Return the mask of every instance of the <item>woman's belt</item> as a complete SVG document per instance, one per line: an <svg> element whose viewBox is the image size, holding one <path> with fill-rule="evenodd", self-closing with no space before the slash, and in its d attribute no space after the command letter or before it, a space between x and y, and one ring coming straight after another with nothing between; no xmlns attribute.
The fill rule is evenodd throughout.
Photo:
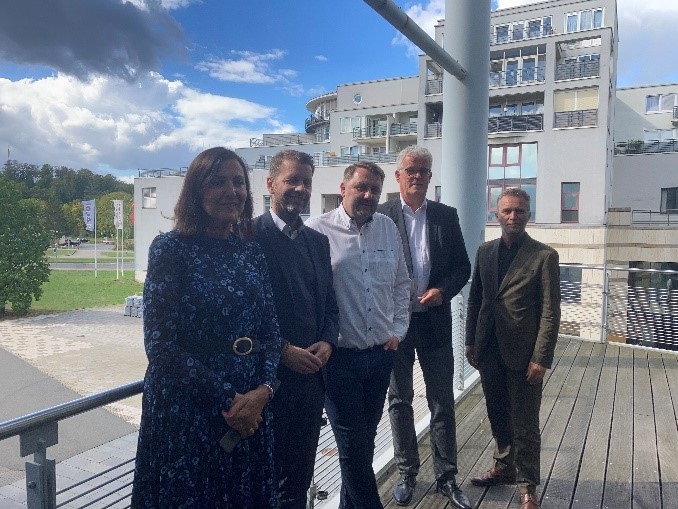
<svg viewBox="0 0 678 509"><path fill-rule="evenodd" d="M259 340L244 336L239 338L221 341L198 342L184 341L179 341L184 349L191 353L200 354L229 354L241 356L246 356L252 353L257 353L262 350L262 346Z"/></svg>

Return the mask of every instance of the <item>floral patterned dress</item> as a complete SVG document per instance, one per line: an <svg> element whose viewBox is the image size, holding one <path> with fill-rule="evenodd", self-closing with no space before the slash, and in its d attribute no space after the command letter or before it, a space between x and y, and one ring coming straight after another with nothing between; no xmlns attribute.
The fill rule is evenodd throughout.
<svg viewBox="0 0 678 509"><path fill-rule="evenodd" d="M229 409L236 392L244 393L264 383L273 385L281 351L281 341L264 257L257 244L245 241L235 235L223 240L205 237L183 236L174 231L160 235L151 243L147 275L144 287L144 341L149 363L146 373L131 507L148 509L201 508L262 509L277 506L273 462L273 434L269 404L264 408L263 421L254 436L241 440L230 455L220 447L219 440L229 428L220 412ZM259 352L241 356L230 353L218 353L220 343L244 336L257 339L262 347Z"/></svg>

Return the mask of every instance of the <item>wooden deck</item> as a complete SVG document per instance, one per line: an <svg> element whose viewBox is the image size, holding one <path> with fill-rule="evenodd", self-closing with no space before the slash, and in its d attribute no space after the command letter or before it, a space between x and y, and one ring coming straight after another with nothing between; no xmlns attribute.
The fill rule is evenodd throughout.
<svg viewBox="0 0 678 509"><path fill-rule="evenodd" d="M675 353L583 341L576 339L561 339L558 344L553 369L548 372L544 388L540 419L542 431L541 484L539 491L544 509L578 508L641 509L666 509L678 507L678 358ZM481 388L479 384L457 404L458 463L459 469L457 481L478 509L519 507L515 486L480 488L472 486L470 478L491 466L493 445ZM448 507L447 499L435 492L427 434L419 444L422 463L414 498L408 507L416 509L435 509ZM392 466L380 481L380 490L384 506L397 508L390 493L399 475Z"/></svg>

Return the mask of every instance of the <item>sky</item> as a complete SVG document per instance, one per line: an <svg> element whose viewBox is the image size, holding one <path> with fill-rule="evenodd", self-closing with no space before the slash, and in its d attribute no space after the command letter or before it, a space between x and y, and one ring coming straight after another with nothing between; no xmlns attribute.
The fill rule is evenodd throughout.
<svg viewBox="0 0 678 509"><path fill-rule="evenodd" d="M186 167L199 151L216 145L234 148L249 146L249 140L267 133L303 132L307 101L346 83L417 75L419 52L362 0L229 1L211 0L17 0L4 3L0 24L0 147L12 160L39 165L46 164L108 173L128 181L142 169ZM678 45L678 0L618 0L619 34L618 87L653 84L678 83L678 66L672 52ZM445 17L445 0L395 0L398 5L432 36L435 22ZM536 2L529 0L491 0L493 10Z"/></svg>

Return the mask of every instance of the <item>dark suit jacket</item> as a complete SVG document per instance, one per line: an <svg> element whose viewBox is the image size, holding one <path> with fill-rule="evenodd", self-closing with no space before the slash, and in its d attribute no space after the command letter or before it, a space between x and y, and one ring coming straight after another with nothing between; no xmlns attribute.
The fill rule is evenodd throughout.
<svg viewBox="0 0 678 509"><path fill-rule="evenodd" d="M551 367L560 321L560 279L558 254L554 249L527 236L512 262L502 283L498 286L498 258L500 239L484 243L477 251L468 304L465 344L474 346L474 354L481 364L488 342L495 332L502 358L509 369L520 370L526 369L530 361L535 362L546 368Z"/></svg>
<svg viewBox="0 0 678 509"><path fill-rule="evenodd" d="M267 263L273 292L275 307L283 339L296 346L305 348L318 341L325 341L336 346L338 337L338 317L339 313L333 288L332 271L330 259L329 241L326 236L310 228L302 228L299 234L304 236L308 245L316 276L318 297L315 303L317 336L313 338L303 337L297 332L293 309L293 287L298 284L284 267L290 263L290 252L281 241L280 232L273 221L270 212L266 213L254 219L255 240L262 246ZM293 373L281 364L279 374Z"/></svg>
<svg viewBox="0 0 678 509"><path fill-rule="evenodd" d="M471 271L471 266L464 242L456 209L438 202L427 200L426 216L431 270L428 288L439 288L443 296L443 305L429 308L429 315L436 335L426 345L433 347L440 346L451 341L452 325L451 310L449 304L450 300L459 293L468 281ZM396 224L401 235L406 262L410 277L413 273L409 239L404 218L401 199L399 197L378 206L378 211L390 217Z"/></svg>

